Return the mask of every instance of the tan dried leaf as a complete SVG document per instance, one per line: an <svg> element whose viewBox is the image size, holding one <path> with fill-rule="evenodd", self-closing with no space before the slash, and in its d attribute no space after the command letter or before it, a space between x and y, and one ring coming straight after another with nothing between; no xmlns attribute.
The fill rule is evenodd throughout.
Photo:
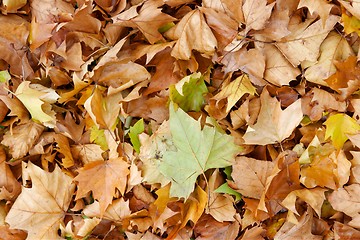
<svg viewBox="0 0 360 240"><path fill-rule="evenodd" d="M23 172L30 176L32 183L32 188L24 188L7 215L5 221L9 224L11 228L26 230L29 233L27 239L34 240L63 239L58 234L58 230L68 209L70 203L76 186L72 182L72 178L66 175L56 166L54 171L50 173L44 171L30 162L26 165L28 166L23 165Z"/></svg>

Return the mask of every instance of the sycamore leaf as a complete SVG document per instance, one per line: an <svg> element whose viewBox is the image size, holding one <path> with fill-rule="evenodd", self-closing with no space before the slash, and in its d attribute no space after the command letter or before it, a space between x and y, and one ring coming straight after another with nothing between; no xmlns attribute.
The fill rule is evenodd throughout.
<svg viewBox="0 0 360 240"><path fill-rule="evenodd" d="M359 228L360 226L360 200L359 202L360 185L358 184L351 184L353 185L346 186L342 188L340 188L331 193L328 199L331 204L331 205L335 210L340 211L353 218L352 219L352 220L347 224L353 227Z"/></svg>
<svg viewBox="0 0 360 240"><path fill-rule="evenodd" d="M45 127L39 124L32 121L28 121L27 123L19 125L15 127L10 131L6 132L1 143L4 145L9 147L12 157L16 159L24 157L30 150L34 145L40 136L43 131L44 131Z"/></svg>
<svg viewBox="0 0 360 240"><path fill-rule="evenodd" d="M175 45L171 54L175 58L183 60L189 60L191 56L191 51L196 50L201 53L208 55L212 55L215 51L215 47L217 46L217 41L209 26L207 24L203 14L200 10L196 9L185 15L177 25L165 33L166 36L177 41ZM196 34L193 33L196 32Z"/></svg>
<svg viewBox="0 0 360 240"><path fill-rule="evenodd" d="M271 3L272 4L267 5L268 1L264 0L253 0L251 1L247 0L242 7L246 25L246 29L245 31L247 32L252 29L256 30L260 30L264 28L267 22L270 17L272 9L275 4L275 2Z"/></svg>
<svg viewBox="0 0 360 240"><path fill-rule="evenodd" d="M3 0L3 4L6 8L6 11L9 12L16 12L16 10L17 10L24 6L27 2L27 0Z"/></svg>
<svg viewBox="0 0 360 240"><path fill-rule="evenodd" d="M161 173L159 167L163 160L163 155L165 151L171 150L175 151L176 149L171 138L169 122L165 120L159 127L150 137L145 134L140 134L140 140L141 144L139 158L143 162L142 171L143 181L144 181L150 184L159 183L163 186L167 185L170 181Z"/></svg>
<svg viewBox="0 0 360 240"><path fill-rule="evenodd" d="M144 123L143 119L138 120L133 126L131 126L129 131L129 135L131 142L133 145L133 147L138 154L140 151L140 145L141 147L140 141L138 135L144 131Z"/></svg>
<svg viewBox="0 0 360 240"><path fill-rule="evenodd" d="M22 170L30 176L32 183L32 188L24 188L7 215L5 221L9 224L11 228L26 230L29 233L27 239L39 240L42 239L62 239L58 234L58 230L68 209L70 203L74 192L75 186L72 182L72 178L63 173L57 165L54 171L50 173L44 171L30 162L29 162L25 170L25 163Z"/></svg>
<svg viewBox="0 0 360 240"><path fill-rule="evenodd" d="M88 217L103 217L105 219L115 221L120 221L127 217L131 214L131 211L129 207L129 200L126 201L122 198L120 198L115 200L107 207L105 212L102 216L99 202L95 200L93 204L87 205L84 209L83 213Z"/></svg>
<svg viewBox="0 0 360 240"><path fill-rule="evenodd" d="M241 97L247 93L253 95L257 94L256 93L256 88L252 85L248 76L249 75L243 74L227 85L223 87L219 93L213 97L214 99L218 101L222 99L227 98L227 103L226 112L228 113L231 109Z"/></svg>
<svg viewBox="0 0 360 240"><path fill-rule="evenodd" d="M360 20L354 16L349 16L345 14L342 14L342 20L344 24L344 30L346 34L351 34L349 33L355 32L359 34L360 34Z"/></svg>
<svg viewBox="0 0 360 240"><path fill-rule="evenodd" d="M239 202L241 199L241 194L233 189L234 188L231 188L227 182L223 184L213 191L216 193L220 193L227 194L231 195L235 197L235 202Z"/></svg>
<svg viewBox="0 0 360 240"><path fill-rule="evenodd" d="M39 121L48 127L54 127L55 123L55 112L52 111L50 103L54 103L59 97L56 92L52 89L43 87L37 84L32 84L28 81L25 81L20 84L16 90L15 94L17 98L21 101L30 113L33 119Z"/></svg>
<svg viewBox="0 0 360 240"><path fill-rule="evenodd" d="M169 97L172 102L176 103L185 111L200 111L202 106L205 102L204 96L208 91L208 90L205 84L204 79L200 72L198 72L185 77L176 84L172 86L170 86L170 90Z"/></svg>
<svg viewBox="0 0 360 240"><path fill-rule="evenodd" d="M356 121L356 120L345 114L336 114L329 117L324 124L326 125L326 129L325 138L326 139L330 138L331 139L334 146L338 149L340 149L348 139L347 134L353 135L359 132L360 130L360 126Z"/></svg>
<svg viewBox="0 0 360 240"><path fill-rule="evenodd" d="M306 60L309 61L314 62L317 60L319 53L321 44L328 34L331 31L338 20L338 16L331 15L326 21L324 26L320 20L313 23L313 19L309 19L299 25L295 23L292 30L292 33L285 37L275 44L284 55L290 62L294 66L298 65Z"/></svg>
<svg viewBox="0 0 360 240"><path fill-rule="evenodd" d="M90 129L90 141L96 144L101 147L102 150L105 151L109 149L106 139L104 131L104 129L100 129L95 125L93 125Z"/></svg>
<svg viewBox="0 0 360 240"><path fill-rule="evenodd" d="M323 25L325 25L326 20L329 16L331 10L334 5L329 3L325 0L300 0L298 7L298 9L303 7L307 7L308 8L310 13L313 14L315 12L319 15Z"/></svg>
<svg viewBox="0 0 360 240"><path fill-rule="evenodd" d="M0 83L4 83L10 80L11 78L11 76L7 70L2 70L4 71L0 71Z"/></svg>
<svg viewBox="0 0 360 240"><path fill-rule="evenodd" d="M256 124L248 127L246 132L243 137L245 144L254 144L265 145L270 144L279 143L285 139L290 136L293 131L299 124L303 118L303 114L301 108L301 101L300 99L296 101L289 106L284 110L281 109L281 104L276 99L271 97L266 89L264 89L260 97L261 102L261 106L259 115Z"/></svg>
<svg viewBox="0 0 360 240"><path fill-rule="evenodd" d="M279 86L284 85L289 85L290 81L294 80L301 73L299 69L293 66L276 47L271 44L264 44L264 50L263 52L265 56L265 66L266 66L264 74L264 79L275 85Z"/></svg>
<svg viewBox="0 0 360 240"><path fill-rule="evenodd" d="M216 128L205 125L203 129L201 129L200 121L195 120L179 108L176 112L172 103L170 106L170 129L174 144L178 151L166 151L163 156L163 162L160 163L160 172L172 181L170 196L184 197L186 200L193 190L197 178L200 174L204 174L206 170L213 168L221 168L232 165L235 154L239 152L240 148L233 143L233 137L219 132Z"/></svg>
<svg viewBox="0 0 360 240"><path fill-rule="evenodd" d="M313 189L302 189L293 191L282 201L282 205L293 212L299 215L297 210L296 209L295 205L297 198L299 198L303 200L311 206L318 215L319 216L321 216L321 210L323 203L325 199L325 193L328 189L319 188L315 188Z"/></svg>
<svg viewBox="0 0 360 240"><path fill-rule="evenodd" d="M57 151L63 155L64 156L62 159L62 164L65 168L69 168L73 166L74 165L74 161L71 151L68 138L65 136L61 134L57 134L56 136L55 134L55 140L57 144Z"/></svg>
<svg viewBox="0 0 360 240"><path fill-rule="evenodd" d="M242 157L238 157L233 167L233 171L231 175L236 185L238 191L244 196L253 198L260 199L262 195L265 190L265 187L267 179L271 174L275 165L274 166L274 162L257 160L252 158Z"/></svg>
<svg viewBox="0 0 360 240"><path fill-rule="evenodd" d="M312 234L313 218L313 212L311 208L308 208L307 210L302 216L298 222L298 224L296 224L289 222L285 222L280 229L276 234L273 238L279 240L298 239L320 240L324 237L320 235L316 235Z"/></svg>
<svg viewBox="0 0 360 240"><path fill-rule="evenodd" d="M127 176L129 173L128 165L123 159L117 158L119 159L111 159L107 161L94 161L87 164L82 168L78 170L80 174L74 178L74 181L78 182L78 188L76 196L76 200L85 197L92 190L94 199L98 200L100 205L100 212L102 216L106 209L112 201L116 189L119 189L120 193L124 195L127 181Z"/></svg>
<svg viewBox="0 0 360 240"><path fill-rule="evenodd" d="M14 175L11 170L9 165L6 162L6 154L3 148L3 147L0 146L0 200L12 200L20 194L21 190L21 186L20 184L14 176ZM0 221L0 226L1 224L1 220ZM0 218L1 219L1 215Z"/></svg>
<svg viewBox="0 0 360 240"><path fill-rule="evenodd" d="M176 20L176 19L167 14L163 13L159 7L159 1L146 1L140 10L137 16L129 20L124 22L125 21L121 17L114 17L113 19L115 24L125 25L138 28L144 35L149 42L153 44L159 41L163 41L164 39L158 29L163 26Z"/></svg>
<svg viewBox="0 0 360 240"><path fill-rule="evenodd" d="M331 32L320 46L320 56L317 63L307 68L304 75L307 80L312 82L327 86L327 84L324 80L328 78L336 72L336 67L334 63L338 60L346 60L349 56L353 55L353 51L348 43L345 38L344 38L339 34L335 32Z"/></svg>

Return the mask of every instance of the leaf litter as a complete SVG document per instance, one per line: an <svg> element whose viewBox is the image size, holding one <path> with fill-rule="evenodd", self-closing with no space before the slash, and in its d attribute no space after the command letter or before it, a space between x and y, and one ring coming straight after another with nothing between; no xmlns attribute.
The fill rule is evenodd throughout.
<svg viewBox="0 0 360 240"><path fill-rule="evenodd" d="M111 1L3 0L0 6L0 239L308 239L358 239L360 235L359 201L360 189L360 83L358 62L360 54L360 5L357 1L293 0L202 0L123 0Z"/></svg>

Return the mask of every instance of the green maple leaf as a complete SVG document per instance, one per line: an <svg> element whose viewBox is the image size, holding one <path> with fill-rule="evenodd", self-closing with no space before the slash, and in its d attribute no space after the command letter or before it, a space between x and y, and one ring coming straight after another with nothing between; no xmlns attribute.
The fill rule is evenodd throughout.
<svg viewBox="0 0 360 240"><path fill-rule="evenodd" d="M141 147L140 141L138 135L144 131L144 123L143 119L139 119L134 125L130 127L129 135L131 142L133 145L133 147L137 153L140 153L140 145Z"/></svg>
<svg viewBox="0 0 360 240"><path fill-rule="evenodd" d="M208 92L203 76L199 73L194 73L185 77L176 84L171 86L170 87L170 92L169 96L171 101L178 104L184 111L200 111L202 106L205 103L204 94Z"/></svg>
<svg viewBox="0 0 360 240"><path fill-rule="evenodd" d="M338 149L340 149L348 139L347 134L351 134L350 135L358 133L360 130L360 126L356 121L356 120L345 114L336 114L329 117L324 124L326 125L326 129L325 138L326 139L330 137L332 141L334 146Z"/></svg>
<svg viewBox="0 0 360 240"><path fill-rule="evenodd" d="M163 159L159 167L160 172L172 182L170 193L170 197L184 197L186 200L193 190L197 177L209 169L216 168L223 168L232 165L235 155L241 150L239 146L235 145L232 136L222 133L216 128L205 125L202 130L200 121L196 121L181 109L174 110L174 104L170 104L170 129L174 145L178 151L168 151L164 152Z"/></svg>

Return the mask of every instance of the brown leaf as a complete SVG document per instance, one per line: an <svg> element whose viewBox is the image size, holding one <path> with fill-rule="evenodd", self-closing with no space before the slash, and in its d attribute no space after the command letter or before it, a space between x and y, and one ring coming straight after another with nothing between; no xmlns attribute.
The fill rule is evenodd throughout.
<svg viewBox="0 0 360 240"><path fill-rule="evenodd" d="M72 183L72 179L61 171L59 167L56 167L52 173L46 172L29 162L27 168L23 164L23 171L30 176L32 183L32 188L24 188L7 215L5 221L9 224L11 228L26 230L28 233L28 239L62 239L58 235L58 230L70 204L75 187Z"/></svg>
<svg viewBox="0 0 360 240"><path fill-rule="evenodd" d="M34 145L41 134L44 131L45 127L39 124L32 121L28 121L27 123L19 125L15 127L10 131L6 132L3 139L1 143L10 148L10 152L15 159L21 158L28 154L30 150Z"/></svg>
<svg viewBox="0 0 360 240"><path fill-rule="evenodd" d="M194 231L196 235L196 239L201 240L215 240L220 239L235 240L238 234L238 233L240 227L238 222L231 223L227 222L223 222L223 223L218 222L213 218L209 215L203 215L199 220L195 226Z"/></svg>
<svg viewBox="0 0 360 240"><path fill-rule="evenodd" d="M21 186L20 184L14 176L9 166L6 162L6 157L4 149L0 146L0 199L3 200L13 200L20 194L21 190Z"/></svg>
<svg viewBox="0 0 360 240"><path fill-rule="evenodd" d="M253 198L260 199L265 189L266 179L271 173L274 167L274 163L267 161L262 161L251 158L243 157L237 157L234 165L233 166L232 178L234 179L236 186L241 194L247 197L251 197Z"/></svg>
<svg viewBox="0 0 360 240"><path fill-rule="evenodd" d="M323 237L318 235L313 235L311 231L312 230L313 218L313 213L311 209L312 208L308 208L307 212L304 213L300 219L298 224L294 224L289 222L285 222L285 223L281 228L274 238L275 239L283 240L292 239L307 240L305 239L318 240L323 239Z"/></svg>
<svg viewBox="0 0 360 240"><path fill-rule="evenodd" d="M328 199L331 204L331 205L335 210L343 212L347 215L353 218L352 219L348 224L350 226L358 228L360 227L360 216L359 212L360 206L359 196L360 190L360 185L358 184L351 184L351 185L340 188L336 190L332 193L329 195Z"/></svg>
<svg viewBox="0 0 360 240"><path fill-rule="evenodd" d="M360 239L360 231L347 225L341 223L336 221L334 224L334 234L335 240L345 240Z"/></svg>
<svg viewBox="0 0 360 240"><path fill-rule="evenodd" d="M185 15L177 25L165 33L166 36L177 41L175 45L171 54L175 58L183 60L189 60L191 56L191 51L196 50L201 53L210 56L215 52L215 48L217 45L217 41L214 35L211 30L207 24L203 15L200 10L197 9L192 11ZM195 30L198 34L192 34Z"/></svg>
<svg viewBox="0 0 360 240"><path fill-rule="evenodd" d="M129 173L128 167L130 166L122 159L121 158L117 159L111 159L107 161L95 161L85 164L83 168L79 169L79 175L74 178L74 181L78 182L78 190L76 196L76 200L85 197L90 191L94 193L93 194L94 199L98 200L100 205L100 210L101 216L104 214L106 209L112 201L116 189L119 189L120 193L123 194L125 193L126 184L127 180L127 176Z"/></svg>

